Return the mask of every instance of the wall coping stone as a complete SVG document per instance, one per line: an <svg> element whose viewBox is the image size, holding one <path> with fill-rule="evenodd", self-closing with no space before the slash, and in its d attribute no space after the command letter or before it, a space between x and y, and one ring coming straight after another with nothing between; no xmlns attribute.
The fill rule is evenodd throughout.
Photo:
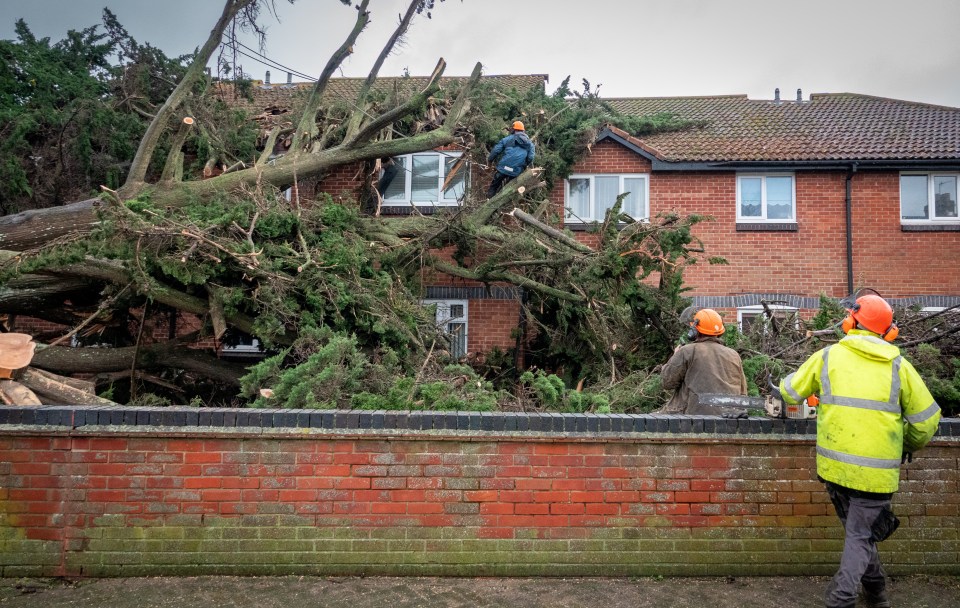
<svg viewBox="0 0 960 608"><path fill-rule="evenodd" d="M70 406L0 406L0 430L64 431L69 430L103 431L107 427L122 427L128 431L265 433L270 432L309 434L324 433L376 435L397 435L400 430L405 437L416 435L495 436L513 435L576 438L595 438L615 436L672 436L676 435L781 436L785 438L811 440L816 434L816 419L776 419L761 417L726 419L719 416L648 414L593 414L514 412L274 409L244 408ZM937 438L960 440L960 418L945 418L940 421Z"/></svg>

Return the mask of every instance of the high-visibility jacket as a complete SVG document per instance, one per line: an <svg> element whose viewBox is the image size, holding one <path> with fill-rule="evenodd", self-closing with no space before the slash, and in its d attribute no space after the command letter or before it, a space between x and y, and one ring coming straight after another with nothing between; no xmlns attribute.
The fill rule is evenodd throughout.
<svg viewBox="0 0 960 608"><path fill-rule="evenodd" d="M866 330L852 330L839 343L816 352L794 373L783 379L779 388L785 402L795 404L812 394L819 395L817 422L817 472L822 479L850 489L875 493L894 493L898 488L902 453L919 450L928 443L938 428L940 409L912 364L901 356L898 348Z"/></svg>

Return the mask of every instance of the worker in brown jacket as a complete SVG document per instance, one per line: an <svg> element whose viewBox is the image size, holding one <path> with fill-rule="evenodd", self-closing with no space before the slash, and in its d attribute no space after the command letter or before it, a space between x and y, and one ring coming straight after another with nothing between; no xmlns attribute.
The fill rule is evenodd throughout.
<svg viewBox="0 0 960 608"><path fill-rule="evenodd" d="M701 309L693 317L688 335L692 343L678 347L661 372L662 385L664 389L677 391L661 412L679 414L721 414L720 409L707 406L699 406L698 395L709 394L747 395L747 385L740 357L737 352L723 345L719 337L726 331L720 315L713 309Z"/></svg>

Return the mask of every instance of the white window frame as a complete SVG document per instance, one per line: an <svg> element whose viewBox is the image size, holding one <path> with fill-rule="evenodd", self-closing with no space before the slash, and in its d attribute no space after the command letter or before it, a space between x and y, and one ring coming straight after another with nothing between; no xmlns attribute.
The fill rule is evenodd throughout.
<svg viewBox="0 0 960 608"><path fill-rule="evenodd" d="M914 172L901 172L898 184L898 197L900 201L900 223L908 225L928 225L948 223L960 223L960 200L957 201L958 211L958 216L945 216L939 217L935 215L936 211L934 185L934 177L951 177L955 179L957 184L957 195L960 199L960 173L946 171L942 172ZM902 187L902 179L907 176L925 176L927 180L927 199L928 217L923 219L908 219L904 218Z"/></svg>
<svg viewBox="0 0 960 608"><path fill-rule="evenodd" d="M404 200L384 198L382 206L399 206L408 207L412 205L427 206L458 206L462 200L455 198L446 198L443 188L443 184L446 178L446 159L461 158L463 152L457 151L425 151L393 157L399 162L404 158L404 163L401 167L401 172L393 179L398 179L402 176L404 180ZM412 169L414 156L426 156L428 155L436 156L439 167L437 188L439 201L412 201ZM459 170L464 172L464 197L469 186L469 171L467 167L463 167Z"/></svg>
<svg viewBox="0 0 960 608"><path fill-rule="evenodd" d="M258 338L249 335L239 331L237 337L242 341L238 344L232 345L223 344L222 349L222 353L251 354L262 354L261 344Z"/></svg>
<svg viewBox="0 0 960 608"><path fill-rule="evenodd" d="M602 222L609 207L597 210L595 187L595 177L619 177L618 195L625 192L624 179L643 179L643 195L645 206L645 216L632 218L641 222L649 222L650 210L650 175L646 173L592 173L590 174L571 174L564 181L564 193L565 223L577 223ZM570 181L575 179L589 179L590 212L588 217L572 216L570 202Z"/></svg>
<svg viewBox="0 0 960 608"><path fill-rule="evenodd" d="M787 172L785 173L737 173L736 178L736 221L742 223L796 223L797 216L796 178L794 173ZM766 178L776 178L791 177L792 218L781 218L767 219L767 191ZM761 216L742 216L741 182L743 178L761 179Z"/></svg>
<svg viewBox="0 0 960 608"><path fill-rule="evenodd" d="M743 322L745 317L764 317L765 310L763 305L749 305L737 307L737 324L738 328L742 333L744 329ZM787 313L794 313L794 324L795 328L799 328L800 324L799 308L785 305L775 305L771 304L766 307L773 311L775 316L777 311L783 311Z"/></svg>
<svg viewBox="0 0 960 608"><path fill-rule="evenodd" d="M452 299L428 299L421 302L424 306L435 305L436 315L436 325L439 331L445 335L450 336L449 324L453 322L462 324L462 353L458 353L454 351L453 344L451 344L451 354L455 359L459 359L469 353L469 327L468 323L469 311L468 300ZM450 311L452 306L458 305L463 307L463 314L459 317L452 317Z"/></svg>

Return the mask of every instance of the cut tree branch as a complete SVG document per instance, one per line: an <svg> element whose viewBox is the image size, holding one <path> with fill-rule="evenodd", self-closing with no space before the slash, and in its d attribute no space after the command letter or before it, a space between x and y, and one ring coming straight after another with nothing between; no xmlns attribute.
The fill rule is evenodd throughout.
<svg viewBox="0 0 960 608"><path fill-rule="evenodd" d="M171 143L171 148L168 154L165 165L160 178L161 182L181 181L183 174L183 153L182 148L191 130L194 119L188 116L183 118L179 128Z"/></svg>
<svg viewBox="0 0 960 608"><path fill-rule="evenodd" d="M188 68L182 79L157 112L140 142L123 188L125 196L129 198L133 192L139 189L145 181L146 173L161 135L166 128L173 113L188 96L193 86L203 75L212 55L220 43L223 34L230 21L243 9L256 0L227 0L219 20L211 32L207 40Z"/></svg>

